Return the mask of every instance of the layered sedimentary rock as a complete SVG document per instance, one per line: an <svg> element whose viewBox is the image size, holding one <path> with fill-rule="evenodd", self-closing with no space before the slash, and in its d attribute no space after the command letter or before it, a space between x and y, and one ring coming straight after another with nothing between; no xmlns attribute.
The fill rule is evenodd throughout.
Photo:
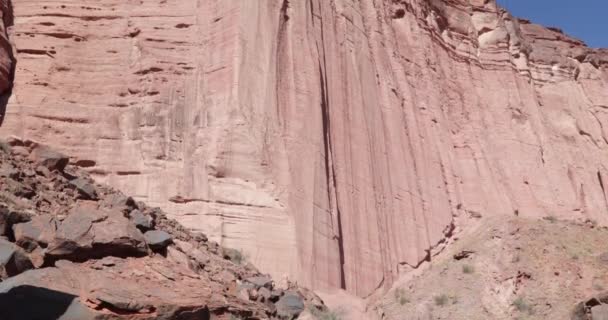
<svg viewBox="0 0 608 320"><path fill-rule="evenodd" d="M455 217L469 215L557 216L608 223L605 165L608 121L608 53L604 50L593 50L556 29L549 29L511 17L492 0L418 0L196 1L192 0L92 1L13 0L14 24L9 32L17 60L14 86L0 135L13 134L54 145L97 178L160 207L190 228L200 229L226 245L243 248L249 260L274 275L285 275L316 288L339 287L364 297L391 283L400 273L430 258L430 251L453 232Z"/></svg>

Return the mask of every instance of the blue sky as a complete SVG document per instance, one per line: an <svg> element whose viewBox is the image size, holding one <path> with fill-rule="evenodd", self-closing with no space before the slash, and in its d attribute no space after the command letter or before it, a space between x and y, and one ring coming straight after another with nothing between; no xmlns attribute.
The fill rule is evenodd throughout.
<svg viewBox="0 0 608 320"><path fill-rule="evenodd" d="M599 47L608 48L608 0L496 0L499 4L506 8L514 15L521 18L525 18L539 24L561 28L564 32L584 41L591 47Z"/></svg>

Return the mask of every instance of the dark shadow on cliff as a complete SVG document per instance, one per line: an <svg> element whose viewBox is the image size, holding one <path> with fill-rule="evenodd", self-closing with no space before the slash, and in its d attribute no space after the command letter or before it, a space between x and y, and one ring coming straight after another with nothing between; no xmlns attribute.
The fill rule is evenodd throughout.
<svg viewBox="0 0 608 320"><path fill-rule="evenodd" d="M8 34L8 28L14 26L14 16L13 11L12 0L7 0L4 10L3 21L6 33L5 36L9 41L7 44L8 48L5 48L9 55L11 62L9 73L9 86L0 96L0 128L4 121L7 109L8 102L12 94L12 92L15 75L17 60L14 55Z"/></svg>
<svg viewBox="0 0 608 320"><path fill-rule="evenodd" d="M0 293L0 319L5 320L51 320L60 319L66 312L77 296L44 288L25 285L11 288L7 293Z"/></svg>

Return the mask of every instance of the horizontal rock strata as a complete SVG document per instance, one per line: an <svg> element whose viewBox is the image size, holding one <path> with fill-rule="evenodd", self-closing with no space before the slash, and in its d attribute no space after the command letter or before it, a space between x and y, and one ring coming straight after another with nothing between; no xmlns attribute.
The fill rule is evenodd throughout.
<svg viewBox="0 0 608 320"><path fill-rule="evenodd" d="M400 272L418 266L456 228L455 217L490 215L555 216L608 223L605 163L608 140L608 52L591 48L559 31L514 18L490 0L400 0L366 1L342 0L271 1L173 0L135 2L112 0L55 1L13 0L14 21L8 31L17 58L15 81L0 135L13 134L55 146L95 178L166 210L187 227L202 230L224 245L242 248L252 262L276 276L285 275L316 288L338 287L364 297L394 281Z"/></svg>

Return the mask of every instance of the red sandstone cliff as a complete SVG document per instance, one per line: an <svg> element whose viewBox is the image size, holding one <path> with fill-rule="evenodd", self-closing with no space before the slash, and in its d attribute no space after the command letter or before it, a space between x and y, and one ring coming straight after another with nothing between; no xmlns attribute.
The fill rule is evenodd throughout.
<svg viewBox="0 0 608 320"><path fill-rule="evenodd" d="M486 215L555 216L608 223L608 203L606 158L608 143L608 52L590 49L562 32L515 19L488 0L325 0L289 1L101 0L67 1L13 0L14 25L7 31L16 53L15 80L0 135L13 134L55 146L99 180L165 209L186 226L203 231L226 245L245 249L253 263L276 276L285 274L315 288L340 287L364 297L429 257L431 251L471 216ZM11 73L8 40L1 37L0 88L7 88ZM5 26L11 15L5 2L3 10Z"/></svg>

